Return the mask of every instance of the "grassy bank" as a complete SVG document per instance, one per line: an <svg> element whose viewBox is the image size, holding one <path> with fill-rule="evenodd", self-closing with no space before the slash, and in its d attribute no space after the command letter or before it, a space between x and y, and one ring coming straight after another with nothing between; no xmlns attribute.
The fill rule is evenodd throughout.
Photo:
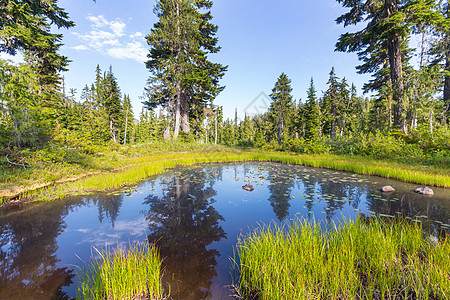
<svg viewBox="0 0 450 300"><path fill-rule="evenodd" d="M163 293L161 285L161 262L157 249L146 243L143 245L132 245L126 250L121 249L113 254L109 248L101 251L93 247L94 253L93 262L84 266L84 269L79 267L78 274L79 285L77 299L91 299L95 300L114 299L163 299Z"/></svg>
<svg viewBox="0 0 450 300"><path fill-rule="evenodd" d="M275 151L266 151L250 148L235 148L220 146L193 146L189 144L165 149L161 147L155 149L149 148L142 153L135 149L131 153L119 155L115 151L107 156L115 156L116 160L111 165L116 168L93 168L79 170L64 182L65 171L62 165L59 178L52 181L47 181L40 176L38 171L28 180L20 179L22 192L14 194L20 198L33 197L40 200L60 198L68 195L117 189L136 184L153 175L162 173L167 169L182 165L189 165L201 163L247 161L272 161L347 171L360 174L380 176L423 185L446 187L450 188L450 177L448 168L432 166L409 165L391 161L377 160L365 157L324 154L298 154ZM13 191L19 185L11 178L6 185ZM36 189L32 187L40 183L51 187ZM0 197L4 201L11 197L4 193ZM87 172L95 173L92 176L82 177ZM27 182L31 188L27 189Z"/></svg>
<svg viewBox="0 0 450 300"><path fill-rule="evenodd" d="M369 225L359 219L333 228L330 233L322 231L319 225L302 222L294 223L287 231L276 227L261 228L249 236L240 239L237 249L240 261L240 291L244 297L259 299L419 299L448 299L450 292L450 240L433 241L428 238L424 238L421 226L417 224L412 225L405 222L385 223L380 219L372 219Z"/></svg>
<svg viewBox="0 0 450 300"><path fill-rule="evenodd" d="M0 197L5 199L10 198L29 190L33 190L56 183L61 183L72 180L77 180L81 178L95 174L117 170L147 161L152 156L168 153L183 152L209 152L211 147L197 144L167 143L152 143L122 147L116 144L112 144L103 146L97 146L94 151L88 151L81 148L72 148L57 146L39 150L30 151L26 149L20 153L21 158L25 162L23 167L11 164L7 162L5 157L0 155Z"/></svg>

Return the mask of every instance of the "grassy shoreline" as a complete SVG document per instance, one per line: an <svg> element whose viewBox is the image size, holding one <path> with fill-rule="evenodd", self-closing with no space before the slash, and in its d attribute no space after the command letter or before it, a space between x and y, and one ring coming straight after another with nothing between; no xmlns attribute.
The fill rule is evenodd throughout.
<svg viewBox="0 0 450 300"><path fill-rule="evenodd" d="M237 266L240 271L240 292L242 296L263 300L274 299L446 299L450 292L450 284L448 280L450 273L450 240L446 238L441 240L433 240L424 235L420 224L411 224L403 220L388 222L378 219L368 221L358 220L333 226L330 231L322 229L318 223L309 223L305 221L296 221L285 230L277 226L262 228L240 239L236 250L241 263Z"/></svg>
<svg viewBox="0 0 450 300"><path fill-rule="evenodd" d="M81 172L70 177L64 178L59 178L49 182L39 182L23 186L18 189L13 179L8 183L9 190L17 190L9 195L6 194L7 188L0 193L0 203L5 202L12 198L17 200L28 199L42 200L60 198L68 195L90 193L88 192L113 190L137 184L150 176L160 174L166 170L180 166L184 166L202 163L209 163L255 161L267 161L294 164L352 172L357 174L378 176L423 185L450 188L450 173L448 169L418 165L408 165L404 163L380 160L359 156L348 156L329 154L299 154L284 152L271 151L249 148L235 148L220 146L201 146L189 148L180 146L174 148L171 153L157 152L153 155L147 155L152 152L148 149L145 155L134 157L127 157L112 164L117 168L89 169L85 173ZM36 175L31 180L35 180L40 177Z"/></svg>
<svg viewBox="0 0 450 300"><path fill-rule="evenodd" d="M78 267L77 277L79 281L78 290L76 299L91 299L95 300L112 299L165 299L164 293L161 282L162 270L162 260L155 246L146 242L141 245L137 244L130 244L127 249L122 249L118 247L115 251L109 248L99 250L94 247L93 252L92 263L85 263L84 268Z"/></svg>

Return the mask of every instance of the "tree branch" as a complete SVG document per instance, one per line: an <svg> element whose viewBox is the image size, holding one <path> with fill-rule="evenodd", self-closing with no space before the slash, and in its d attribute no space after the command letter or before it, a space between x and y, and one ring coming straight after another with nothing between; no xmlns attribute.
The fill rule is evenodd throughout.
<svg viewBox="0 0 450 300"><path fill-rule="evenodd" d="M8 153L5 157L7 162L13 165L20 166L24 168L25 169L26 169L26 165L24 164L20 164L13 162L8 159Z"/></svg>

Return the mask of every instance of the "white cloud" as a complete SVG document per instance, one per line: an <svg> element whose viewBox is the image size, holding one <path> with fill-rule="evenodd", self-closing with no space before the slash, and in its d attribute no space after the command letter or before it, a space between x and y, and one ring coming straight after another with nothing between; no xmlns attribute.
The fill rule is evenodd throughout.
<svg viewBox="0 0 450 300"><path fill-rule="evenodd" d="M121 59L133 59L142 62L146 61L147 59L146 57L147 51L140 42L131 42L126 45L127 46L121 47L117 47L108 49L108 54L113 57Z"/></svg>
<svg viewBox="0 0 450 300"><path fill-rule="evenodd" d="M146 221L144 217L135 220L127 221L117 221L113 229L109 227L112 225L105 223L94 229L92 228L80 228L75 230L75 231L83 233L83 237L81 241L78 242L78 244L88 244L92 245L96 247L100 247L106 245L116 245L119 241L123 241L127 239L134 239L147 236L146 230L148 230L149 222Z"/></svg>
<svg viewBox="0 0 450 300"><path fill-rule="evenodd" d="M135 33L130 35L129 37L132 39L136 39L145 37L144 36L143 33L139 32L135 32Z"/></svg>
<svg viewBox="0 0 450 300"><path fill-rule="evenodd" d="M91 30L85 34L75 33L74 34L83 44L71 48L78 51L87 50L93 50L105 55L120 59L132 59L143 63L146 59L147 50L144 46L143 32L136 32L127 36L126 31L127 26L124 22L118 19L111 21L107 20L104 16L99 15L97 16L88 16L87 20L91 22Z"/></svg>
<svg viewBox="0 0 450 300"><path fill-rule="evenodd" d="M2 52L0 52L0 59L8 60L12 62L13 64L17 65L24 62L24 58L22 54L23 53L17 52L15 56Z"/></svg>
<svg viewBox="0 0 450 300"><path fill-rule="evenodd" d="M119 20L113 21L109 21L104 18L104 16L100 15L98 16L88 16L87 19L93 23L91 27L100 28L108 28L113 31L113 33L117 36L122 36L124 35L124 31L126 27L126 24Z"/></svg>
<svg viewBox="0 0 450 300"><path fill-rule="evenodd" d="M116 22L112 22L110 25L110 27L117 36L123 36L124 34L123 32L126 26L126 24L124 23Z"/></svg>
<svg viewBox="0 0 450 300"><path fill-rule="evenodd" d="M80 45L76 46L70 48L78 51L88 50L88 48L84 45Z"/></svg>

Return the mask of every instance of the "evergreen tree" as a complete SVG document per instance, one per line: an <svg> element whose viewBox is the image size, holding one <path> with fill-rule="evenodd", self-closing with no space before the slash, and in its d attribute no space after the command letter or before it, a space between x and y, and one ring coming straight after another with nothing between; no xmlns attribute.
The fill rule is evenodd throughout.
<svg viewBox="0 0 450 300"><path fill-rule="evenodd" d="M310 140L314 140L318 138L319 134L319 109L316 96L316 92L313 79L311 78L310 86L307 92L307 100L305 106L305 139Z"/></svg>
<svg viewBox="0 0 450 300"><path fill-rule="evenodd" d="M247 115L245 115L244 120L240 125L239 128L239 136L240 144L246 146L251 146L253 142L254 132L253 124L252 123L250 119Z"/></svg>
<svg viewBox="0 0 450 300"><path fill-rule="evenodd" d="M2 42L0 45L0 51L15 55L17 51L22 51L30 63L31 61L36 69L41 94L45 86L50 86L53 90L59 82L57 72L66 70L69 60L64 56L57 53L61 45L62 34L54 34L50 32L51 24L60 28L69 28L75 25L69 18L67 13L57 5L57 0L49 0L45 1L31 0L22 1L16 0L6 0L0 2L0 39Z"/></svg>
<svg viewBox="0 0 450 300"><path fill-rule="evenodd" d="M339 84L339 94L338 98L339 100L336 104L338 115L339 115L338 124L340 128L340 136L343 136L345 129L346 131L347 116L349 113L351 102L350 92L348 89L348 85L345 77L344 77Z"/></svg>
<svg viewBox="0 0 450 300"><path fill-rule="evenodd" d="M261 147L265 145L266 143L266 137L267 135L265 126L266 124L264 116L258 115L256 115L253 119L255 130L255 142L257 147Z"/></svg>
<svg viewBox="0 0 450 300"><path fill-rule="evenodd" d="M103 106L103 99L105 96L105 92L104 87L105 89L104 82L104 78L102 72L99 65L97 64L95 72L95 81L91 89L92 91L94 103L95 102L98 108Z"/></svg>
<svg viewBox="0 0 450 300"><path fill-rule="evenodd" d="M104 87L104 94L101 100L104 109L105 109L108 119L109 126L110 132L114 142L118 143L121 135L120 130L123 116L122 111L121 96L121 92L116 79L114 75L111 66L109 70L105 75L103 83Z"/></svg>
<svg viewBox="0 0 450 300"><path fill-rule="evenodd" d="M381 131L385 131L389 130L392 126L392 91L390 83L381 88L376 97L372 101L372 105L369 114L369 131L372 132Z"/></svg>
<svg viewBox="0 0 450 300"><path fill-rule="evenodd" d="M443 96L443 108L440 113L440 118L444 123L450 119L450 47L450 17L448 0L439 1L439 7L438 11L441 15L441 18L435 18L433 29L433 32L435 39L430 48L429 53L433 59L431 63L432 66L436 65L440 65L444 79Z"/></svg>
<svg viewBox="0 0 450 300"><path fill-rule="evenodd" d="M150 135L149 120L148 111L144 108L142 108L142 110L139 116L139 122L137 128L137 133L136 140L138 143L142 143L150 141Z"/></svg>
<svg viewBox="0 0 450 300"><path fill-rule="evenodd" d="M66 12L56 4L57 0L42 1L30 0L24 1L9 0L0 2L0 51L13 55L20 51L24 56L27 63L11 67L7 61L1 59L0 98L2 114L5 119L5 128L1 128L3 132L13 144L20 147L27 146L36 146L48 141L54 129L58 124L57 120L58 114L64 110L58 90L59 79L58 72L66 70L68 59L57 53L61 45L62 35L49 32L52 24L59 28L68 28L75 25L70 21Z"/></svg>
<svg viewBox="0 0 450 300"><path fill-rule="evenodd" d="M224 139L223 143L226 145L230 146L235 145L237 144L236 133L236 128L233 123L230 119L228 119L225 121L224 128Z"/></svg>
<svg viewBox="0 0 450 300"><path fill-rule="evenodd" d="M149 60L145 64L152 74L147 91L149 99L143 103L149 107L154 107L161 105L168 107L172 115L174 127L174 138L177 138L180 130L186 133L190 133L189 113L192 106L197 106L196 111L201 112L202 106L205 107L208 102L212 102L217 95L224 89L219 86L219 81L226 71L226 67L208 60L208 54L217 52L221 49L217 45L217 38L215 37L218 27L210 23L212 16L210 12L212 1L206 0L159 0L155 7L155 12L159 20L146 38L150 48Z"/></svg>
<svg viewBox="0 0 450 300"><path fill-rule="evenodd" d="M307 107L305 103L302 103L302 101L300 98L296 111L297 113L295 119L295 123L296 129L300 137L305 138L306 132L306 115Z"/></svg>
<svg viewBox="0 0 450 300"><path fill-rule="evenodd" d="M0 110L1 114L0 123L0 136L2 144L6 146L27 147L33 147L49 139L53 124L45 117L42 99L39 95L39 85L37 76L29 66L22 64L17 66L10 64L4 60L0 60Z"/></svg>
<svg viewBox="0 0 450 300"><path fill-rule="evenodd" d="M420 15L424 20L426 16L434 16L433 1L420 1L410 0L404 1L390 0L384 1L370 0L366 1L336 0L351 11L339 17L336 22L345 26L356 24L363 21L367 23L363 29L357 32L342 34L336 46L337 51L357 52L360 59L365 61L364 65L360 66L359 73L376 73L384 67L389 66L389 78L392 86L393 102L393 126L407 132L406 123L403 74L405 61L405 56L408 52L406 46L412 28L417 21L416 17Z"/></svg>
<svg viewBox="0 0 450 300"><path fill-rule="evenodd" d="M362 97L358 97L356 87L353 83L350 90L350 95L348 98L349 100L347 104L345 109L344 122L344 126L348 133L355 134L362 132L366 130L366 120L368 112L364 101Z"/></svg>
<svg viewBox="0 0 450 300"><path fill-rule="evenodd" d="M324 124L322 129L324 133L330 135L331 140L334 140L335 136L338 116L340 116L342 111L341 107L342 105L342 98L341 87L338 82L339 78L336 76L334 66L329 75L329 79L327 83L328 84L328 88L323 98L321 110L323 116L322 121Z"/></svg>
<svg viewBox="0 0 450 300"><path fill-rule="evenodd" d="M271 123L273 128L272 132L275 132L278 143L280 145L290 137L292 138L293 126L293 118L295 114L295 105L291 94L292 90L291 85L291 81L284 72L279 77L270 95L272 102L269 109L269 119Z"/></svg>

